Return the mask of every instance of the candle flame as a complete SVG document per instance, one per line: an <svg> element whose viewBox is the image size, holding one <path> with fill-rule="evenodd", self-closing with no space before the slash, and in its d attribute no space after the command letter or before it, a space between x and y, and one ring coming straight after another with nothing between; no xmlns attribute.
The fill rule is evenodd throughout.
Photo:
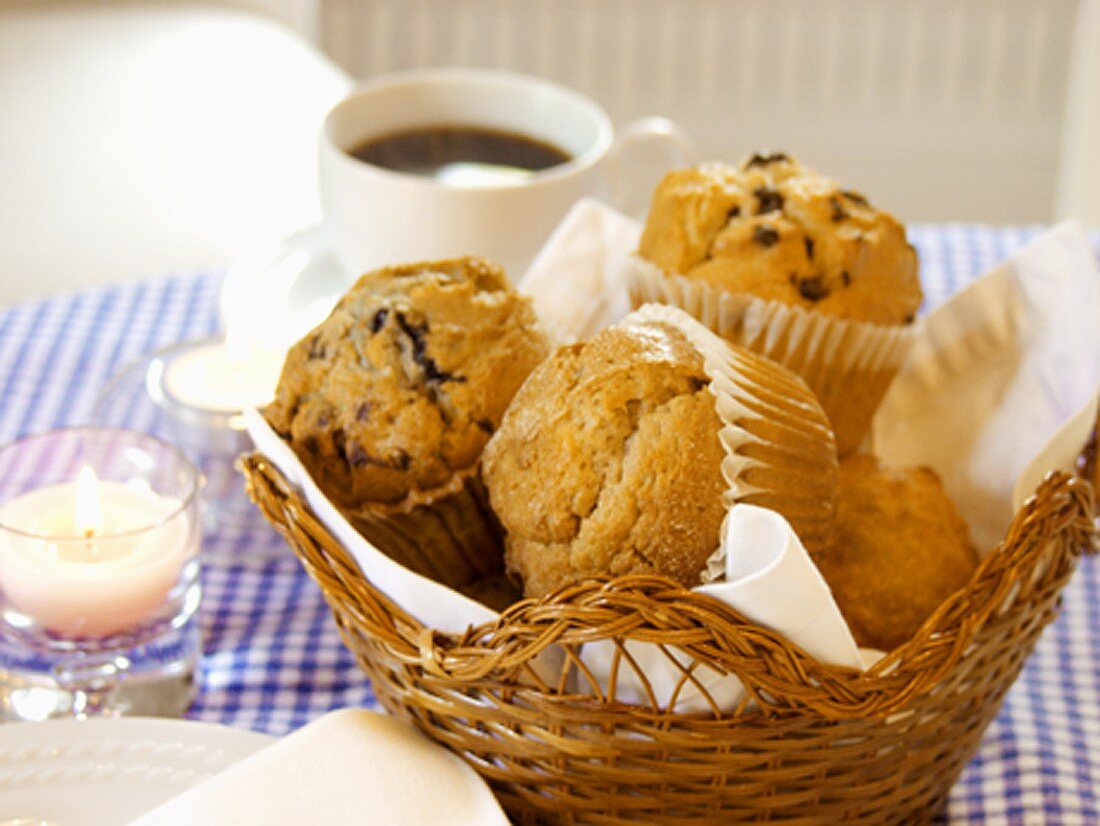
<svg viewBox="0 0 1100 826"><path fill-rule="evenodd" d="M100 491L96 474L90 466L85 465L79 472L76 483L74 521L75 531L89 539L103 530L103 515Z"/></svg>

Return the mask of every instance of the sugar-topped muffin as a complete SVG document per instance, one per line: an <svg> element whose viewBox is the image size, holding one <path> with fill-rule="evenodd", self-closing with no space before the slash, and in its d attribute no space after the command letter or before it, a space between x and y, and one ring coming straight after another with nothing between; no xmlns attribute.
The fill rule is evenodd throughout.
<svg viewBox="0 0 1100 826"><path fill-rule="evenodd" d="M485 444L498 425L513 394L550 349L528 299L515 292L500 267L473 257L387 267L362 276L324 322L289 350L273 403L263 411L271 426L287 440L323 490L372 539L389 551L402 532L392 524L364 528L363 522L406 516L420 506L432 506L428 518L438 520L442 498L477 487L475 468ZM471 534L468 543L483 542L488 529L474 529L487 518L478 514L484 503L475 502L470 524L458 528ZM413 567L439 577L429 561L409 561L407 553L392 553ZM433 532L418 523L429 547L440 542ZM443 578L463 581L477 572L460 570ZM449 535L456 531L453 517L439 530Z"/></svg>
<svg viewBox="0 0 1100 826"><path fill-rule="evenodd" d="M922 300L915 249L908 243L904 227L889 214L874 208L862 194L845 188L781 153L751 155L737 167L715 162L669 173L656 189L639 247L639 255L669 272L711 283L735 293L745 293L845 319L891 325L911 322Z"/></svg>
<svg viewBox="0 0 1100 826"><path fill-rule="evenodd" d="M541 596L558 587L592 576L658 572L688 586L696 585L708 559L716 550L731 488L743 498L785 512L794 524L816 532L823 521L831 528L835 475L835 448L823 413L806 386L782 367L745 351L738 352L740 375L751 388L752 408L720 414L701 352L676 325L633 316L587 341L560 348L536 369L521 388L484 453L483 473L494 510L505 529L507 570L522 582L526 596ZM719 434L727 426L743 428L745 454L731 462ZM798 401L786 398L792 382L802 393ZM735 468L733 483L723 474L723 462Z"/></svg>
<svg viewBox="0 0 1100 826"><path fill-rule="evenodd" d="M924 621L947 597L967 584L978 563L978 554L970 541L968 528L944 490L937 474L927 467L893 468L881 465L875 457L865 454L850 456L841 462L837 525L833 543L817 563L859 644L888 651L911 638Z"/></svg>
<svg viewBox="0 0 1100 826"><path fill-rule="evenodd" d="M561 348L520 392L485 454L484 473L493 508L505 526L508 568L522 581L527 596L540 596L567 582L593 575L618 575L634 572L661 572L687 585L695 584L707 558L717 547L719 528L723 518L720 426L701 357L683 337L669 328L654 327L643 330L610 329L589 342Z"/></svg>

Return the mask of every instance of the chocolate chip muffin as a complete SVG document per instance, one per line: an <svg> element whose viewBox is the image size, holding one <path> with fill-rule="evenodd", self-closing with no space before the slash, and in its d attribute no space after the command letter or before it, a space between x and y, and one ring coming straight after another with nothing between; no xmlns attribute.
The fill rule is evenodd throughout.
<svg viewBox="0 0 1100 826"><path fill-rule="evenodd" d="M815 529L823 519L831 525L835 492L835 448L823 413L804 384L783 368L744 350L737 353L684 314L666 307L673 322L646 316L644 309L586 342L565 346L536 368L516 396L484 454L483 473L494 510L506 530L506 569L522 583L525 595L539 597L559 587L591 576L657 572L690 587L697 584L709 557L718 550L721 524L731 501L751 501L786 513L794 524ZM681 327L693 324L731 359L735 400L725 406L718 404L704 355ZM729 447L722 441L725 429L737 431ZM797 401L790 399L791 384L802 391Z"/></svg>
<svg viewBox="0 0 1100 826"><path fill-rule="evenodd" d="M817 394L833 426L841 456L858 450L869 428L870 420L912 345L912 323L922 298L915 251L906 238L904 228L890 215L874 208L863 195L842 187L781 153L753 155L736 167L714 162L668 174L656 191L628 281L633 305L662 301L684 309L719 335L782 363L800 375Z"/></svg>
<svg viewBox="0 0 1100 826"><path fill-rule="evenodd" d="M905 230L890 214L875 209L861 193L846 189L781 153L752 155L737 168L714 162L668 174L656 191L639 247L639 255L670 272L705 281L732 292L748 294L840 318L882 324L911 323L922 300L915 249L907 242Z"/></svg>
<svg viewBox="0 0 1100 826"><path fill-rule="evenodd" d="M479 258L464 258L387 267L362 276L324 322L294 346L288 354L273 403L263 412L274 429L285 437L325 493L379 549L418 571L457 587L500 568L500 546L476 471L482 448L499 425L507 405L532 368L548 354L548 345L528 300L514 292L501 268Z"/></svg>
<svg viewBox="0 0 1100 826"><path fill-rule="evenodd" d="M944 491L939 477L929 468L887 468L870 455L856 455L841 461L839 508L834 542L817 563L859 644L888 651L910 639L928 617L947 597L967 584L978 563L978 555L970 541L967 526Z"/></svg>

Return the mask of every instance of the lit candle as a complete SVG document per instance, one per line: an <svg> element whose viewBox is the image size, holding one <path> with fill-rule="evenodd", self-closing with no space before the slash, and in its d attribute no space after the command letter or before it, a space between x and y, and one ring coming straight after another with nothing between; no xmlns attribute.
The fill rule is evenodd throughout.
<svg viewBox="0 0 1100 826"><path fill-rule="evenodd" d="M198 552L199 534L179 499L156 494L142 481L121 482L97 480L90 467L84 467L76 481L42 487L12 499L0 508L0 523L5 529L0 536L0 580L9 606L56 634L71 638L102 637L135 628L162 608L186 561Z"/></svg>

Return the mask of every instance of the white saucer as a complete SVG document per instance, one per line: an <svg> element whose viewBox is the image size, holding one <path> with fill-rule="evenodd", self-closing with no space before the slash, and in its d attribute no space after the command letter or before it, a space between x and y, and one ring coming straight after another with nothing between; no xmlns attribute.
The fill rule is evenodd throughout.
<svg viewBox="0 0 1100 826"><path fill-rule="evenodd" d="M221 292L220 309L223 325L229 337L237 337L245 344L286 348L323 320L337 301L355 281L340 263L324 225L315 225L303 229L277 242L257 245L244 251L229 266Z"/></svg>
<svg viewBox="0 0 1100 826"><path fill-rule="evenodd" d="M57 720L0 726L0 823L21 818L35 824L98 826L124 824L272 742L277 738L245 730L195 721L124 717L111 719Z"/></svg>

